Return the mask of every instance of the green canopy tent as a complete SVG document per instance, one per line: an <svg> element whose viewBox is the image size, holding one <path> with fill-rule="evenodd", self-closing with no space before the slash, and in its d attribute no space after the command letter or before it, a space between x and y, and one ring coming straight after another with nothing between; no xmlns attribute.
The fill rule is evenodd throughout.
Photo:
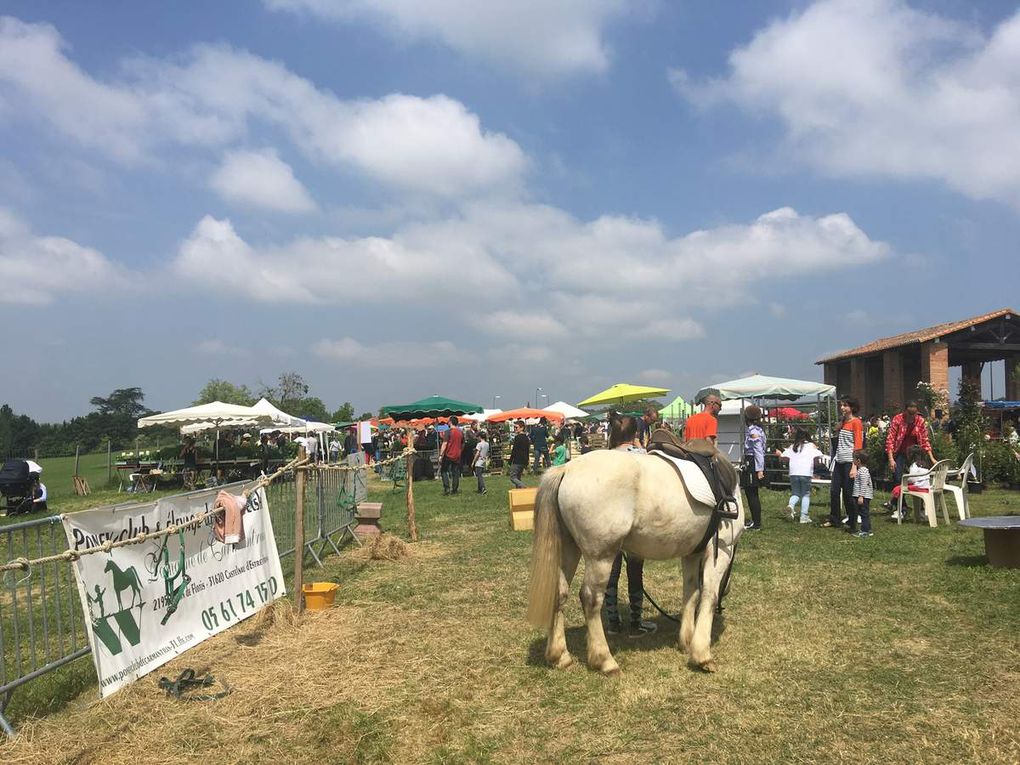
<svg viewBox="0 0 1020 765"><path fill-rule="evenodd" d="M382 408L381 413L383 417L392 417L395 421L426 418L446 417L471 413L479 413L483 411L483 407L479 405L455 400L436 395L428 397L408 404L386 406Z"/></svg>
<svg viewBox="0 0 1020 765"><path fill-rule="evenodd" d="M686 402L681 396L678 396L665 407L659 410L659 415L665 420L678 420L687 418L694 413L694 406Z"/></svg>

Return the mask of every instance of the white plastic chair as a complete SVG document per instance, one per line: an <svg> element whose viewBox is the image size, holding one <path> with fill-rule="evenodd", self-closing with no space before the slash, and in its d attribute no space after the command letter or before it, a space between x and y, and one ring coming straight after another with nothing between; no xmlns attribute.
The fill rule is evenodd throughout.
<svg viewBox="0 0 1020 765"><path fill-rule="evenodd" d="M904 473L901 479L901 491L898 502L897 522L902 524L904 497L908 496L922 502L929 525L932 529L937 526L936 510L940 506L947 526L950 522L944 494L945 484L949 471L949 460L939 460L926 473L910 475ZM931 486L927 492L911 491L908 485L908 478L914 479L925 475L929 477Z"/></svg>
<svg viewBox="0 0 1020 765"><path fill-rule="evenodd" d="M959 469L949 469L949 475L959 478L961 482L959 487L946 482L944 490L952 495L957 506L959 519L962 520L971 517L969 510L968 483L974 460L974 453L972 452L966 458Z"/></svg>

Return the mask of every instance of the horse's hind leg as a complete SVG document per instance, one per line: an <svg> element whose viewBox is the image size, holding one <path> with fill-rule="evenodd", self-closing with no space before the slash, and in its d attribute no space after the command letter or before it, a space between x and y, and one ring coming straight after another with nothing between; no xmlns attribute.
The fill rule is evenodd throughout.
<svg viewBox="0 0 1020 765"><path fill-rule="evenodd" d="M696 553L682 558L682 570L683 588L682 611L680 631L680 648L685 652L689 651L695 629L698 598L700 593L699 585L702 555Z"/></svg>
<svg viewBox="0 0 1020 765"><path fill-rule="evenodd" d="M690 650L689 663L693 666L708 672L716 672L716 666L711 654L711 636L716 606L719 600L721 583L732 557L732 547L720 547L717 560L713 552L714 543L705 550L703 557L703 576L701 590L701 597L695 629Z"/></svg>
<svg viewBox="0 0 1020 765"><path fill-rule="evenodd" d="M550 666L560 669L565 669L573 663L573 658L567 649L565 631L565 621L563 609L569 596L571 582L576 571L580 556L579 550L574 542L568 535L564 535L561 540L561 568L559 582L558 598L548 638L546 653L546 659Z"/></svg>
<svg viewBox="0 0 1020 765"><path fill-rule="evenodd" d="M586 557L584 579L580 595L587 625L587 659L589 667L608 675L618 675L620 671L617 663L610 652L603 629L601 613L605 592L615 555L602 559L590 559Z"/></svg>

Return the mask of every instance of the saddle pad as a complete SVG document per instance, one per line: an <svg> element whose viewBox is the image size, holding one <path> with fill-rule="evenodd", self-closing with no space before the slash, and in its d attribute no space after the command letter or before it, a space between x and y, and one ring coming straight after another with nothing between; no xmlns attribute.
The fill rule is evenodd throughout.
<svg viewBox="0 0 1020 765"><path fill-rule="evenodd" d="M704 474L698 466L689 460L684 460L672 457L657 451L650 454L669 462L677 468L688 491L694 500L709 507L714 507L716 503L715 496Z"/></svg>

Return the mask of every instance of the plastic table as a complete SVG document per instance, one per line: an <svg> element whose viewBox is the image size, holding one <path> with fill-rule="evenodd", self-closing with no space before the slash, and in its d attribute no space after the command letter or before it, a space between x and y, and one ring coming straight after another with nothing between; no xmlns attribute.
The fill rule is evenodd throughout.
<svg viewBox="0 0 1020 765"><path fill-rule="evenodd" d="M959 525L980 528L984 531L986 552L990 565L994 567L1011 568L1020 568L1020 515L970 518L959 521Z"/></svg>

